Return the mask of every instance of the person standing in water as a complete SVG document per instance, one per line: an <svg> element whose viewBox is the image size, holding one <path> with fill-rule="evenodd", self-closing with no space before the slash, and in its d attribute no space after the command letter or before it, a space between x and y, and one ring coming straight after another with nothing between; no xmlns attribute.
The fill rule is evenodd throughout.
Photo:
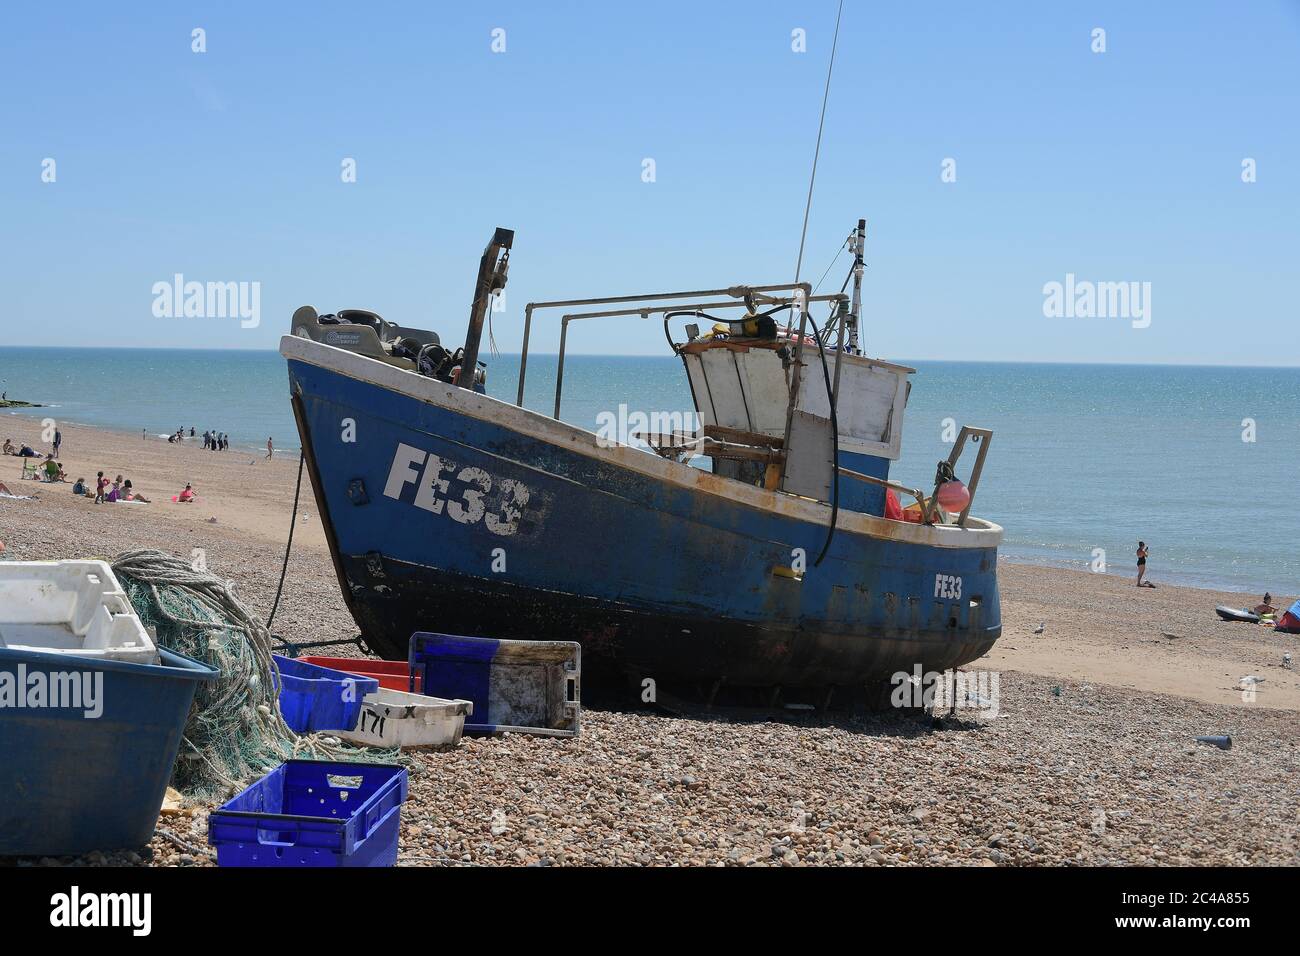
<svg viewBox="0 0 1300 956"><path fill-rule="evenodd" d="M1154 585L1149 581L1144 581L1144 577L1146 570L1146 563L1149 552L1145 542L1140 540L1138 543L1137 553L1137 565L1138 569L1137 578L1137 587L1143 587L1154 588Z"/></svg>

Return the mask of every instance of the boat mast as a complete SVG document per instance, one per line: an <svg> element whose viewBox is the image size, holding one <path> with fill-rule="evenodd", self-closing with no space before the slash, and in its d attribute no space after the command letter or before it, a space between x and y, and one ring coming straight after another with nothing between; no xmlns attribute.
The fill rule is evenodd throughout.
<svg viewBox="0 0 1300 956"><path fill-rule="evenodd" d="M848 327L848 350L850 354L862 354L859 342L859 323L861 303L861 291L864 269L865 219L859 219L856 231L850 237L850 247L854 257L853 274L854 280L850 310L846 320Z"/></svg>

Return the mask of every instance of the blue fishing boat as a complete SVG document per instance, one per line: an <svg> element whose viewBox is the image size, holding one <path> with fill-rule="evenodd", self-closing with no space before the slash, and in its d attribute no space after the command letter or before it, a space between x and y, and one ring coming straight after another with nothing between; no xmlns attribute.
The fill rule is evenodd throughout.
<svg viewBox="0 0 1300 956"><path fill-rule="evenodd" d="M490 395L477 351L490 298L505 286L513 232L499 228L483 254L464 347L451 352L436 334L397 326L360 309L320 316L310 305L299 309L282 344L303 451L343 594L367 645L386 658L404 658L414 631L581 642L587 684L609 678L711 686L811 688L861 687L916 668L943 671L987 653L1001 632L996 560L1003 529L969 514L992 434L963 427L929 491L890 479L890 464L899 458L911 368L862 355L859 325L865 223L850 234L852 294L818 295L804 282L528 304L516 400ZM681 359L696 404L697 426L610 437L560 421L565 343L570 322L619 315L662 318L669 345ZM564 310L554 415L522 407L532 316L544 309ZM956 479L956 465L965 447L977 450L967 482Z"/></svg>

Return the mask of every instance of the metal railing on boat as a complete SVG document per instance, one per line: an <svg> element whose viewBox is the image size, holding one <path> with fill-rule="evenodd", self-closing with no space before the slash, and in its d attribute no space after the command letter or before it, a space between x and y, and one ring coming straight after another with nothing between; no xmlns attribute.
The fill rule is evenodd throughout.
<svg viewBox="0 0 1300 956"><path fill-rule="evenodd" d="M525 317L516 405L523 407L532 318L535 311L544 309L632 303L643 303L638 307L582 313L570 313L562 317L561 337L557 373L557 390L554 417L559 417L568 323L579 318L589 318L660 314L679 311L686 312L744 307L750 303L746 299L756 295L766 304L796 304L796 297L774 297L766 293L798 290L804 292L801 301L808 303L819 301L848 302L848 297L842 293L813 297L811 284L804 282L749 286L739 285L728 288L562 300L528 303L525 308ZM665 300L702 299L714 296L711 301L657 305Z"/></svg>

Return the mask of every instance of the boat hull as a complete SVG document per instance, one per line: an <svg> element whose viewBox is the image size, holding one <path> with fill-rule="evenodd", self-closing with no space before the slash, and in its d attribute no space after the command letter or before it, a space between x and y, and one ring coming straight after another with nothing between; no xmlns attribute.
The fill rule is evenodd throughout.
<svg viewBox="0 0 1300 956"><path fill-rule="evenodd" d="M844 513L823 563L811 566L825 539L829 509L815 502L756 489L627 447L601 448L593 435L492 399L396 370L328 346L285 339L292 393L319 507L347 602L368 645L387 658L404 659L410 634L419 630L519 639L577 640L592 676L617 674L635 681L715 681L744 686L849 686L907 672L958 667L986 653L1001 632L995 556L1001 529L933 529Z"/></svg>

